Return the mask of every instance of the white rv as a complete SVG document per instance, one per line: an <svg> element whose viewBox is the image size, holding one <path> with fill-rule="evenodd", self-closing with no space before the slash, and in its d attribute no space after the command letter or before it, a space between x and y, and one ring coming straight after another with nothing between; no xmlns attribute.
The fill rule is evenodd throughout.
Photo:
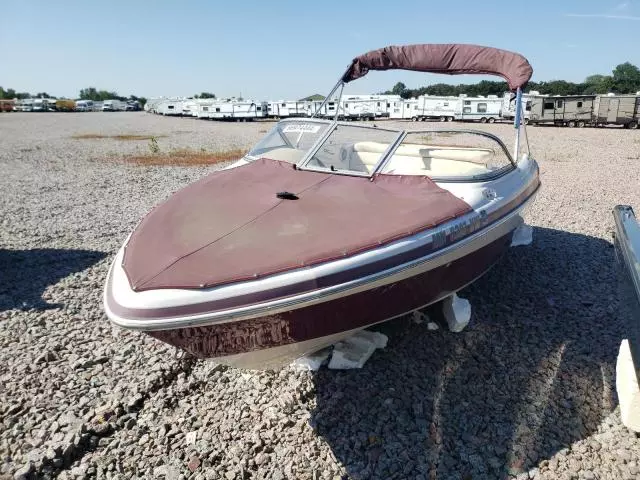
<svg viewBox="0 0 640 480"><path fill-rule="evenodd" d="M268 108L267 102L258 102L246 100L240 101L232 99L225 101L218 101L213 103L209 108L209 113L208 118L220 120L230 120L243 121L252 120L258 118L265 118L267 114Z"/></svg>
<svg viewBox="0 0 640 480"><path fill-rule="evenodd" d="M169 116L183 116L183 109L184 101L179 99L164 99L158 103L155 107L155 112L162 115Z"/></svg>
<svg viewBox="0 0 640 480"><path fill-rule="evenodd" d="M187 116L198 117L198 112L199 106L198 101L193 99L188 99L190 100L185 100L182 104L182 115Z"/></svg>
<svg viewBox="0 0 640 480"><path fill-rule="evenodd" d="M500 118L502 103L502 99L494 95L490 95L486 97L481 96L477 97L460 97L461 107L455 117L456 120L465 121L479 121L482 123L493 123Z"/></svg>
<svg viewBox="0 0 640 480"><path fill-rule="evenodd" d="M105 100L102 105L102 111L124 111L125 109L126 104L123 102L119 100Z"/></svg>
<svg viewBox="0 0 640 480"><path fill-rule="evenodd" d="M505 92L502 99L502 103L500 113L500 118L507 120L512 120L515 118L516 108L515 94L511 92ZM529 119L530 115L532 102L530 97L533 96L539 95L539 92L535 91L531 91L530 93L522 95L521 99L522 111L525 119Z"/></svg>
<svg viewBox="0 0 640 480"><path fill-rule="evenodd" d="M306 116L308 111L307 104L310 102L302 101L289 101L281 100L279 101L272 101L267 103L267 112L266 116L274 118L295 117Z"/></svg>
<svg viewBox="0 0 640 480"><path fill-rule="evenodd" d="M410 118L415 121L420 121L436 119L442 121L453 121L460 110L460 97L437 96L423 95L418 97L417 102L417 106L413 110L413 114Z"/></svg>

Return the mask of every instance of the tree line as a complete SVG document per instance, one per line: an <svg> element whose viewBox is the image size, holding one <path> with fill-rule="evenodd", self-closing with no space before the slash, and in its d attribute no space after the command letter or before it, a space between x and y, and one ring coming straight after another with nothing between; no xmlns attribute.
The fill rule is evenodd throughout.
<svg viewBox="0 0 640 480"><path fill-rule="evenodd" d="M138 101L142 107L148 100L144 97L138 97L132 94L128 97L120 96L115 91L99 90L94 87L80 89L78 99L83 100L102 101L111 99L123 101ZM58 98L45 92L41 92L35 95L28 92L18 92L11 88L5 89L0 86L0 99L17 99L19 100L29 98L50 98L54 99ZM216 95L209 92L203 92L192 96L196 99L215 99Z"/></svg>
<svg viewBox="0 0 640 480"><path fill-rule="evenodd" d="M593 74L587 77L584 82L578 83L561 80L534 82L529 82L525 91L537 91L542 94L555 95L578 95L605 94L611 92L618 94L634 94L640 90L640 69L628 61L615 67L610 75ZM496 95L500 96L508 90L507 82L484 80L474 84L460 84L456 85L440 83L409 90L403 82L398 82L392 89L381 93L399 95L403 98L410 98L422 95L449 96L457 96L464 94L471 96L479 96Z"/></svg>

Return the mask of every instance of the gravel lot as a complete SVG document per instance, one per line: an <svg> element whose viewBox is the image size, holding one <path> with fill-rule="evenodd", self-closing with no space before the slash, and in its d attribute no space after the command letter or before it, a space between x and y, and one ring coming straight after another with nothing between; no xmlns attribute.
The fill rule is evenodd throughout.
<svg viewBox="0 0 640 480"><path fill-rule="evenodd" d="M487 478L640 479L640 438L621 426L614 385L616 355L627 328L619 314L611 233L614 229L611 208L617 203L631 203L640 211L640 130L529 128L531 147L541 166L543 188L528 215L534 230L534 245L513 249L492 271L460 294L472 301L473 315L469 327L458 335L401 319L381 328L390 337L387 349L378 350L362 370L344 371L248 373L185 358L174 349L142 335L112 328L102 310L102 286L112 256L142 215L162 199L208 172L209 168L141 167L120 163L121 155L149 152L148 141L88 140L71 138L78 134L156 134L161 150L184 148L215 150L251 146L271 125L264 123L218 123L137 113L0 114L0 478L333 479L482 479ZM481 127L511 139L512 127L498 124Z"/></svg>

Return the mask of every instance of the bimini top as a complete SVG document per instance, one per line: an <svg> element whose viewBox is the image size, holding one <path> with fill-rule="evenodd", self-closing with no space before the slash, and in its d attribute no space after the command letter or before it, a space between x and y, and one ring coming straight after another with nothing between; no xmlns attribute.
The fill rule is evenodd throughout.
<svg viewBox="0 0 640 480"><path fill-rule="evenodd" d="M390 46L368 52L355 58L343 76L342 81L346 83L357 79L367 74L369 70L379 70L400 69L445 74L453 75L466 74L484 74L501 76L507 81L509 88L513 91L525 87L532 75L533 70L526 58L519 54L496 48L467 44L417 44L402 46Z"/></svg>

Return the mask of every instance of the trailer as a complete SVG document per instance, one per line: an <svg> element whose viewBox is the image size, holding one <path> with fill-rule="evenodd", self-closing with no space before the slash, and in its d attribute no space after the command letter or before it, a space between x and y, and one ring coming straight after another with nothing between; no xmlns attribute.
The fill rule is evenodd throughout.
<svg viewBox="0 0 640 480"><path fill-rule="evenodd" d="M640 123L640 95L600 95L595 98L593 109L593 114L592 123L597 126L612 125L622 125L626 128L633 129L637 129Z"/></svg>
<svg viewBox="0 0 640 480"><path fill-rule="evenodd" d="M582 127L592 124L593 111L596 95L576 95L572 96L531 96L531 109L528 122L534 125L543 124L552 124L557 126Z"/></svg>
<svg viewBox="0 0 640 480"><path fill-rule="evenodd" d="M265 118L268 110L267 102L262 102L230 100L215 102L208 108L208 118L220 120L250 121L259 118Z"/></svg>
<svg viewBox="0 0 640 480"><path fill-rule="evenodd" d="M413 110L413 114L410 118L414 121L436 120L445 121L453 121L455 117L460 111L460 97L422 95L417 98L417 106Z"/></svg>
<svg viewBox="0 0 640 480"><path fill-rule="evenodd" d="M499 115L502 120L514 120L516 112L516 96L511 92L505 92L503 96ZM532 103L531 97L540 94L536 91L529 92L531 93L522 94L521 101L521 108L525 121L529 120Z"/></svg>
<svg viewBox="0 0 640 480"><path fill-rule="evenodd" d="M281 100L279 101L273 101L267 102L267 112L266 116L272 118L300 117L307 116L309 101L289 101Z"/></svg>
<svg viewBox="0 0 640 480"><path fill-rule="evenodd" d="M183 116L183 106L185 102L183 100L173 99L168 99L160 102L156 107L156 113L167 116Z"/></svg>
<svg viewBox="0 0 640 480"><path fill-rule="evenodd" d="M486 97L481 96L475 97L461 97L461 103L455 116L455 120L462 121L478 121L481 123L493 123L500 118L500 113L502 105L502 99L494 95L490 95Z"/></svg>

